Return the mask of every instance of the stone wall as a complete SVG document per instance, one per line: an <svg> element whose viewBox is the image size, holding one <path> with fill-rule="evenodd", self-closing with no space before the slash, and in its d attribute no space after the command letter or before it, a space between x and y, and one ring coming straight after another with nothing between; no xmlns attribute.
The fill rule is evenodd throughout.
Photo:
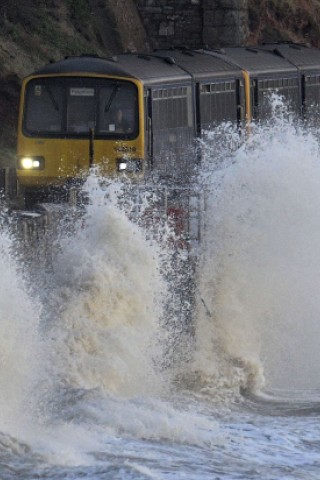
<svg viewBox="0 0 320 480"><path fill-rule="evenodd" d="M248 34L248 23L247 0L135 0L149 38L154 48L167 48L179 46L185 46L191 48L198 48L204 46L212 48L244 44Z"/></svg>
<svg viewBox="0 0 320 480"><path fill-rule="evenodd" d="M149 38L152 44L153 48L166 48L184 45L188 47L202 44L202 38L203 21L202 16L202 6L200 0L135 0Z"/></svg>
<svg viewBox="0 0 320 480"><path fill-rule="evenodd" d="M247 0L202 0L203 8L203 43L211 47L236 46L245 44L248 33L248 11Z"/></svg>

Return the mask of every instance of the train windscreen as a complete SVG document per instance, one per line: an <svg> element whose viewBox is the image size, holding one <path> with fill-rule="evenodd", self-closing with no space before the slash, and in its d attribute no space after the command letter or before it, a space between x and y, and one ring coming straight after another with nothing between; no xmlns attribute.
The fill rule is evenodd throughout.
<svg viewBox="0 0 320 480"><path fill-rule="evenodd" d="M136 137L138 133L138 93L137 88L133 83L106 79L83 77L35 78L27 83L26 91L23 126L24 133L29 136L76 137L87 137L92 128L96 138L120 138L131 139Z"/></svg>

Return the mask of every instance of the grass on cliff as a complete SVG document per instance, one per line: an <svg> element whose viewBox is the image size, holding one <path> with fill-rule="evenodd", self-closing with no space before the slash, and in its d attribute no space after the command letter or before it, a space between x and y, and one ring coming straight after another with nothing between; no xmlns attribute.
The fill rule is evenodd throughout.
<svg viewBox="0 0 320 480"><path fill-rule="evenodd" d="M87 0L18 0L2 0L0 8L0 20L1 36L11 39L14 43L27 51L28 55L47 61L51 59L55 60L66 55L74 55L82 53L96 53L99 46L98 33L91 15Z"/></svg>
<svg viewBox="0 0 320 480"><path fill-rule="evenodd" d="M249 26L251 43L256 43L278 41L290 41L304 43L310 43L320 48L320 0L262 0L257 2L257 0L248 0Z"/></svg>

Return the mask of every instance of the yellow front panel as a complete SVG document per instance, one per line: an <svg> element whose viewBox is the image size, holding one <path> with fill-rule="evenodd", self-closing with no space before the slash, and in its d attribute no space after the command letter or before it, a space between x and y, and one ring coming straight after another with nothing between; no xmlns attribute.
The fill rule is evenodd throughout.
<svg viewBox="0 0 320 480"><path fill-rule="evenodd" d="M21 184L27 186L63 185L67 179L85 177L90 166L89 161L89 140L53 139L34 140L25 138L18 151L18 156L39 156L44 157L45 167L43 170L17 170L18 178ZM142 159L144 155L143 140L142 136L136 140L130 141L124 141L98 140L94 141L94 164L101 165L101 173L105 175L113 177L118 175L117 168L117 159L122 158L138 158Z"/></svg>
<svg viewBox="0 0 320 480"><path fill-rule="evenodd" d="M87 139L59 138L38 138L25 136L22 131L23 111L24 99L22 94L20 109L18 136L18 147L17 151L18 157L44 157L44 168L40 170L29 170L17 169L18 180L23 185L29 187L41 187L65 184L67 180L75 178L82 178L87 175L90 167L90 145L89 134ZM143 87L140 82L133 80L138 89L139 127L139 135L133 140L93 139L94 155L94 164L101 166L101 173L107 176L114 177L118 175L117 166L117 160L121 158L135 158L144 159L144 128L143 97Z"/></svg>
<svg viewBox="0 0 320 480"><path fill-rule="evenodd" d="M17 172L20 183L29 186L43 186L51 184L63 184L67 178L78 177L83 170L88 169L88 142L80 140L74 141L63 139L32 139L24 137L19 143L18 156L37 156L44 157L45 167L41 170L18 170Z"/></svg>

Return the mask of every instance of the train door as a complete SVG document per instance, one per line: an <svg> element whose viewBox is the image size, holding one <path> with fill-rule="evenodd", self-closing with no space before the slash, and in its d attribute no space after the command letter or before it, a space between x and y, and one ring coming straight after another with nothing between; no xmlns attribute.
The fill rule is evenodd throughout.
<svg viewBox="0 0 320 480"><path fill-rule="evenodd" d="M151 127L149 133L151 137L152 151L152 158L153 172L161 178L176 182L188 182L189 175L195 164L194 141L195 136L194 125L194 109L191 83L184 85L165 85L153 87L151 91L151 103L148 107L151 112Z"/></svg>
<svg viewBox="0 0 320 480"><path fill-rule="evenodd" d="M239 145L239 136L238 134L240 125L245 123L245 89L244 80L231 77L230 78L212 79L198 84L196 91L197 99L197 126L201 149L201 160L216 165L230 152L235 150Z"/></svg>
<svg viewBox="0 0 320 480"><path fill-rule="evenodd" d="M232 78L228 79L222 79L212 80L199 84L197 88L197 102L198 106L197 110L198 114L198 131L202 137L206 132L221 125L221 124L230 122L236 125L242 115L239 105L240 99L244 107L244 102L243 95L240 91L240 83L237 79Z"/></svg>
<svg viewBox="0 0 320 480"><path fill-rule="evenodd" d="M302 77L302 90L303 112L304 117L310 125L315 126L319 126L320 110L320 72L313 72L315 73L303 74Z"/></svg>
<svg viewBox="0 0 320 480"><path fill-rule="evenodd" d="M271 77L262 77L254 79L253 84L253 119L261 121L264 121L271 118L275 113L275 105L279 105L279 99L281 100L285 111L286 110L299 116L301 113L301 89L300 80L298 75L283 74ZM276 95L277 99L276 104L274 101Z"/></svg>

